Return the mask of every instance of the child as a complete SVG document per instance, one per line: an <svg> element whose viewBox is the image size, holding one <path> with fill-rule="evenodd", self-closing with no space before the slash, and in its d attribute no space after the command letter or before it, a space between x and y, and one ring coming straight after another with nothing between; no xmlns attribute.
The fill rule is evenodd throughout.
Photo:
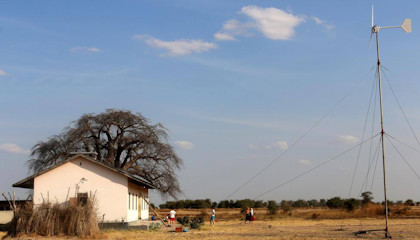
<svg viewBox="0 0 420 240"><path fill-rule="evenodd" d="M215 209L212 209L212 212L210 220L210 225L214 226L215 222Z"/></svg>
<svg viewBox="0 0 420 240"><path fill-rule="evenodd" d="M169 221L170 219L169 223L171 224L174 224L175 223L175 219L176 211L173 209L172 209L169 214L170 214L170 215Z"/></svg>

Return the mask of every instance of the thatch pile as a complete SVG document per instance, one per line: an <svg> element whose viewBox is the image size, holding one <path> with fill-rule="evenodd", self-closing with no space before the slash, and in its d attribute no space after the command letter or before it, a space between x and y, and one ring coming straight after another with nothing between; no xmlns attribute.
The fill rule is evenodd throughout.
<svg viewBox="0 0 420 240"><path fill-rule="evenodd" d="M87 202L83 204L78 203L78 204L63 206L57 203L53 204L48 202L45 202L33 208L32 204L27 204L23 207L15 210L15 214L11 224L12 226L8 234L10 236L15 236L19 234L33 234L45 236L61 235L76 236L86 236L95 234L99 231L98 224L98 220L94 197L89 197Z"/></svg>

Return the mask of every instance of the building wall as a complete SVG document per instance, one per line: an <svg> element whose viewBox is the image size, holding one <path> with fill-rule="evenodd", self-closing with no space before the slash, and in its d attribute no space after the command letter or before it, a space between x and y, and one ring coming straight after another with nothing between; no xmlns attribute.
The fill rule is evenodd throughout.
<svg viewBox="0 0 420 240"><path fill-rule="evenodd" d="M7 224L11 222L13 218L14 215L12 210L9 210L5 211L0 211L0 224Z"/></svg>
<svg viewBox="0 0 420 240"><path fill-rule="evenodd" d="M95 195L97 202L99 221L113 222L122 220L127 221L127 207L126 203L128 198L127 193L128 181L126 177L102 166L81 158L77 158L69 162L64 164L39 176L34 179L34 191L33 200L36 205L48 200L53 203L57 202L61 204L65 204L69 197L76 197L76 188L79 188L78 193L86 192L90 195ZM88 180L81 183L82 177Z"/></svg>
<svg viewBox="0 0 420 240"><path fill-rule="evenodd" d="M129 183L128 184L128 190L127 197L128 195L127 204L127 211L128 221L134 221L139 219L144 220L148 220L149 216L149 207L144 200L142 196L144 196L148 201L148 189L142 187L135 184Z"/></svg>

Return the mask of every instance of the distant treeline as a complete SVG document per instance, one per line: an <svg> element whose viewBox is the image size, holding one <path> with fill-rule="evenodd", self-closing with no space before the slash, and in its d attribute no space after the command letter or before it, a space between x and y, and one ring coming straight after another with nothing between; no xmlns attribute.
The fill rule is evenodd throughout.
<svg viewBox="0 0 420 240"><path fill-rule="evenodd" d="M169 201L163 204L159 204L159 208L164 209L188 209L217 208L248 208L246 207L255 208L264 208L270 205L279 205L277 206L285 205L289 205L294 208L305 207L323 207L327 206L327 200L323 199L319 200L310 200L308 201L300 199L295 201L288 201L284 200L279 203L275 201L267 201L246 199L238 200L223 200L219 202L214 202L209 199L199 199L195 200L187 200Z"/></svg>
<svg viewBox="0 0 420 240"><path fill-rule="evenodd" d="M374 204L384 204L384 202L380 203L376 203L372 201L373 199L371 192L363 192L360 200L353 198L346 199L339 197L334 197L329 199L325 199L315 200L317 199L307 200L299 199L294 201L292 200L283 200L279 202L273 201L275 200L267 201L246 199L238 200L223 200L219 202L214 202L209 199L185 200L171 201L158 205L162 209L193 209L216 208L239 208L243 209L248 207L253 208L267 208L273 211L280 209L286 212L294 208L310 207L345 208L349 210L352 210L369 203ZM415 202L408 198L406 201L388 201L388 205L404 205L411 206L420 205L420 202Z"/></svg>

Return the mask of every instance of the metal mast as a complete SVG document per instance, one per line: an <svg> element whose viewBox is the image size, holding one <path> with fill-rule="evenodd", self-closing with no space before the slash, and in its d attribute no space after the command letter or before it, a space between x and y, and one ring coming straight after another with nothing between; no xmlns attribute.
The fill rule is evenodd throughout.
<svg viewBox="0 0 420 240"><path fill-rule="evenodd" d="M411 32L411 19L405 19L402 25L398 26L380 27L376 25L373 25L373 7L372 10L372 21L371 38L373 33L376 35L376 39L377 61L377 66L378 80L380 104L381 126L381 139L382 149L383 171L384 194L385 206L385 238L391 238L388 227L388 202L387 195L386 172L385 149L384 136L385 132L384 131L383 104L382 99L381 74L381 63L380 59L379 40L379 33L378 35L380 29L393 28L397 28L401 27L407 33Z"/></svg>

